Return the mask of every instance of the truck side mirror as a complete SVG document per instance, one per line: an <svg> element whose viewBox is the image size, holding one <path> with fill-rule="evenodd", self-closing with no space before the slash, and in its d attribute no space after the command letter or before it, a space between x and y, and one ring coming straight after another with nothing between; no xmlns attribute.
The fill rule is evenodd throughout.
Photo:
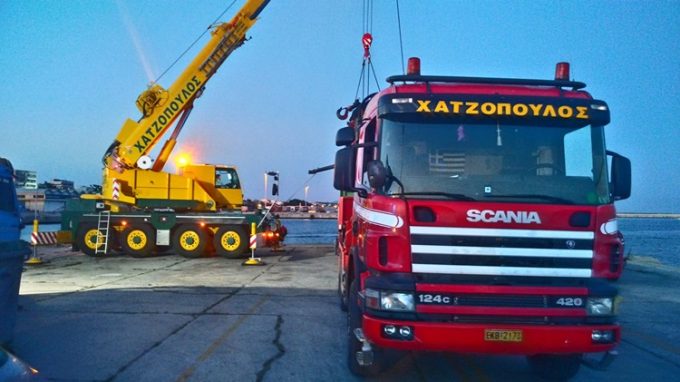
<svg viewBox="0 0 680 382"><path fill-rule="evenodd" d="M629 159L616 153L609 151L606 153L612 157L611 166L610 184L612 196L616 200L623 200L629 198L631 194L631 163Z"/></svg>
<svg viewBox="0 0 680 382"><path fill-rule="evenodd" d="M386 182L388 174L386 169L381 161L377 160L374 160L367 163L367 170L368 180L371 187L375 189L382 189Z"/></svg>
<svg viewBox="0 0 680 382"><path fill-rule="evenodd" d="M355 139L355 132L353 128L349 127L345 127L338 130L336 136L336 146L340 147L341 146L346 146L351 144Z"/></svg>
<svg viewBox="0 0 680 382"><path fill-rule="evenodd" d="M350 192L354 191L354 182L353 182L355 173L354 158L354 149L350 147L344 147L336 152L334 171L334 188L340 191Z"/></svg>

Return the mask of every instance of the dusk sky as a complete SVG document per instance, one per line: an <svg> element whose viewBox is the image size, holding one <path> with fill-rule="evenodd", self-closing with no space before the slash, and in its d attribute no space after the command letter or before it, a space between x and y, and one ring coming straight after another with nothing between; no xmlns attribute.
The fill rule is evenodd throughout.
<svg viewBox="0 0 680 382"><path fill-rule="evenodd" d="M610 105L612 120L606 131L608 148L630 158L633 165L633 196L617 205L620 212L680 212L680 126L680 1L430 1L400 0L404 57L420 56L424 74L552 79L557 61L571 62L573 80L586 82L589 93ZM0 72L3 84L0 94L0 156L9 158L18 169L37 170L40 183L54 178L74 180L77 186L101 183L101 158L127 117L136 120L141 116L133 103L149 82L156 78L225 10L232 0L174 1L152 0L0 0ZM304 198L304 185L309 185L308 200L333 201L338 193L332 188L332 172L319 174L308 182L307 170L331 164L335 154L334 136L343 123L334 116L337 108L353 103L361 68L362 0L272 0L248 34L252 39L230 56L206 87L182 133L175 153L187 151L196 162L237 165L247 199L264 197L263 173L272 169L281 173L281 199ZM374 0L372 60L382 88L386 77L402 72L395 0ZM167 88L206 41L206 37L158 82ZM228 21L245 1L239 0L220 20Z"/></svg>

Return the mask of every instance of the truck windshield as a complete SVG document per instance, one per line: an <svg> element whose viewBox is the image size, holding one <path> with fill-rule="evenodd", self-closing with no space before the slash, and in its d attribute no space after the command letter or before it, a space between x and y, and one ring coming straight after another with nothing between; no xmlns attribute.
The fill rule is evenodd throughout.
<svg viewBox="0 0 680 382"><path fill-rule="evenodd" d="M223 189L236 189L240 188L240 182L236 170L232 168L216 168L216 177L215 184L216 188Z"/></svg>
<svg viewBox="0 0 680 382"><path fill-rule="evenodd" d="M606 166L607 166L602 126L568 127L525 125L437 123L435 119L426 122L418 121L407 122L383 119L380 135L380 160L392 173L394 180L387 182L384 193L419 198L558 204L575 204L596 205L610 203Z"/></svg>

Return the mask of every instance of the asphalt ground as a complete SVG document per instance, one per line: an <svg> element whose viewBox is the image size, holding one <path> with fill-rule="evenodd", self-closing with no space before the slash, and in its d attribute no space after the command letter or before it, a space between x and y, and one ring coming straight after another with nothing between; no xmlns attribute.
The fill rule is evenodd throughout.
<svg viewBox="0 0 680 382"><path fill-rule="evenodd" d="M173 255L142 259L123 257L91 258L64 248L41 248L40 255L47 261L43 265L27 267L22 278L15 339L11 349L16 356L39 371L39 380L60 381L318 381L358 380L346 368L346 316L338 307L336 257L331 246L288 246L285 252L257 251L267 264L263 266L243 267L240 261L220 258L188 259ZM680 273L675 269L644 261L631 261L617 284L624 298L620 316L624 338L618 349L619 355L605 372L583 367L573 381L657 381L676 380L680 372ZM536 381L523 357L466 355L439 353L418 353L407 355L374 381Z"/></svg>

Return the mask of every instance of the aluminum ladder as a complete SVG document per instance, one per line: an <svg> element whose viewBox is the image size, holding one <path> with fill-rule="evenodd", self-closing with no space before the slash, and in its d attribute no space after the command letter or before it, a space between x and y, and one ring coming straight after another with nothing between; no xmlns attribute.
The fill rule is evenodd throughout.
<svg viewBox="0 0 680 382"><path fill-rule="evenodd" d="M107 253L108 243L109 230L110 226L110 211L106 210L99 213L98 222L98 232L95 247L95 255L101 254L103 255Z"/></svg>

